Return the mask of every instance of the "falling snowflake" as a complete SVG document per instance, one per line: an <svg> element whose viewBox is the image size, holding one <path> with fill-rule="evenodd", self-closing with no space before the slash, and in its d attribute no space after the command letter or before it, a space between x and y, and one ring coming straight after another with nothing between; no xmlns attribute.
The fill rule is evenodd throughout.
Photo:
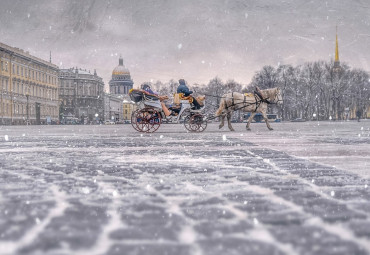
<svg viewBox="0 0 370 255"><path fill-rule="evenodd" d="M89 194L90 193L90 189L88 187L85 187L81 188L81 193L85 194Z"/></svg>

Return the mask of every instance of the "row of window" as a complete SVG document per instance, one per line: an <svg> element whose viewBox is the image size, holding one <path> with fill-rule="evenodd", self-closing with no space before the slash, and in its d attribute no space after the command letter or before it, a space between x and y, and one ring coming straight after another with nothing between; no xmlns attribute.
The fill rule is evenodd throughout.
<svg viewBox="0 0 370 255"><path fill-rule="evenodd" d="M85 88L79 87L78 92L77 90L77 95L84 96L97 96L102 95L102 91L97 92L96 88L92 87L83 87ZM75 89L60 89L59 94L62 95L75 95L76 92Z"/></svg>
<svg viewBox="0 0 370 255"><path fill-rule="evenodd" d="M114 94L128 94L130 89L131 89L130 87L126 86L112 86L111 89L113 89Z"/></svg>
<svg viewBox="0 0 370 255"><path fill-rule="evenodd" d="M13 116L22 116L26 117L27 115L27 105L25 104L13 104ZM40 109L40 114L43 116L57 116L57 107L47 106L41 106ZM10 103L6 103L4 102L1 109L0 110L2 116L10 116L11 114L11 105ZM36 114L35 105L33 104L29 104L29 115L32 116Z"/></svg>
<svg viewBox="0 0 370 255"><path fill-rule="evenodd" d="M77 99L77 103L80 105L87 106L95 107L96 106L100 107L100 104L102 104L102 102L98 100L94 99ZM76 104L74 99L66 98L62 100L65 106L72 105Z"/></svg>
<svg viewBox="0 0 370 255"><path fill-rule="evenodd" d="M51 88L52 89L41 88L37 86L33 85L28 86L25 84L18 82L14 84L13 83L12 91L13 93L17 93L23 95L27 95L33 96L51 99L57 99L57 89ZM2 93L6 92L10 92L10 85L7 79L3 79L1 83L1 89Z"/></svg>
<svg viewBox="0 0 370 255"><path fill-rule="evenodd" d="M12 67L12 73L22 77L24 77L32 79L36 81L40 81L45 83L49 83L55 85L57 85L57 77L55 77L43 72L31 70L32 69L21 66L17 65L16 66L13 62ZM8 64L10 64L6 61L1 61L1 70L5 72L8 72Z"/></svg>
<svg viewBox="0 0 370 255"><path fill-rule="evenodd" d="M131 81L131 77L129 76L113 76L112 79L115 80L124 80Z"/></svg>

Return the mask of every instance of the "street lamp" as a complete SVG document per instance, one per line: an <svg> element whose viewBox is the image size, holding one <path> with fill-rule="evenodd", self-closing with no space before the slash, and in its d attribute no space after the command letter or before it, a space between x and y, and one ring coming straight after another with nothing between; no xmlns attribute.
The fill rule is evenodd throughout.
<svg viewBox="0 0 370 255"><path fill-rule="evenodd" d="M0 64L1 62L0 71L0 75L1 91L1 107L0 105L1 113L1 123L3 126L4 122L3 123L4 116L3 116L4 114L4 108L3 99L4 87L2 71L4 63L2 60L1 55L0 58Z"/></svg>
<svg viewBox="0 0 370 255"><path fill-rule="evenodd" d="M25 124L29 125L30 124L29 113L29 102L30 86L30 66L32 62L33 61L29 61L28 64L28 70L26 72L27 78L28 82L27 80L26 95L27 102L26 109L27 119L27 123ZM28 75L27 73L28 71Z"/></svg>
<svg viewBox="0 0 370 255"><path fill-rule="evenodd" d="M27 103L26 107L27 115L27 123L25 124L29 125L29 93L28 88L26 92Z"/></svg>

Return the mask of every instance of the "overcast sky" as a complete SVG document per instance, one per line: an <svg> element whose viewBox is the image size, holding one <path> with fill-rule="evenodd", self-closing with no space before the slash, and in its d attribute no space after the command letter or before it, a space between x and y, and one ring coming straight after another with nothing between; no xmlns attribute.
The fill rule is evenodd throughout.
<svg viewBox="0 0 370 255"><path fill-rule="evenodd" d="M243 84L248 84L256 71L265 65L271 65L276 67L280 64L300 64L309 61L333 59L335 43L335 26L338 25L340 60L352 66L370 70L370 1L366 0L311 0L265 0L261 1L189 0L178 1L174 0L109 0L105 1L85 0L0 0L0 41L11 46L21 48L47 61L52 50L52 62L63 68L77 67L93 71L95 68L106 84L110 80L112 71L118 64L119 54L123 55L125 67L129 68L136 87L145 81L166 80L184 78L191 84L196 83L202 84L217 76L224 80L233 79Z"/></svg>

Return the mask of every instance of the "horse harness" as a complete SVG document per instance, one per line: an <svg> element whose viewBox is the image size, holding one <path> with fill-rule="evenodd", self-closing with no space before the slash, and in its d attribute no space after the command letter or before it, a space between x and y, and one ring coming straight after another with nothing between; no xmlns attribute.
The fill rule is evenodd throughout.
<svg viewBox="0 0 370 255"><path fill-rule="evenodd" d="M273 104L269 101L270 100L264 98L258 93L254 92L255 103L248 103L246 100L246 96L244 93L244 97L243 102L237 103L235 103L233 93L235 92L232 92L232 103L229 107L226 103L225 106L226 110L228 110L228 108L234 107L239 104L243 104L243 106L238 108L234 109L234 111L243 109L244 108L254 104L256 105L255 109L253 112L257 111L257 110L261 103Z"/></svg>

